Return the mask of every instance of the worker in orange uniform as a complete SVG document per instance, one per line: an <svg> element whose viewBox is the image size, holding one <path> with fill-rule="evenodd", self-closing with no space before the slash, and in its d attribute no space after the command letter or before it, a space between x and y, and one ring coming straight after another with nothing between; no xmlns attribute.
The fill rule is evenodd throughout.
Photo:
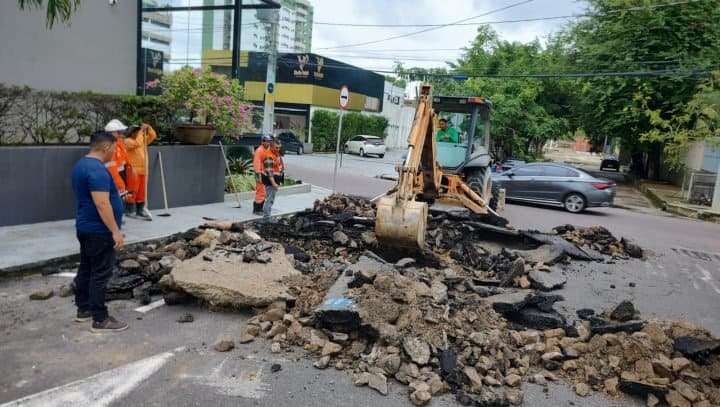
<svg viewBox="0 0 720 407"><path fill-rule="evenodd" d="M143 124L140 128L133 131L124 139L129 161L132 168L134 176L130 178L128 186L130 193L128 200L129 211L134 213L138 218L145 220L151 221L152 217L146 205L146 194L147 172L146 164L148 161L148 146L156 139L157 135L154 129L149 124Z"/></svg>
<svg viewBox="0 0 720 407"><path fill-rule="evenodd" d="M284 163L281 151L281 142L279 137L275 137L271 148L274 158L274 162L273 171L276 175L276 177L279 181L281 185L284 181L285 171Z"/></svg>
<svg viewBox="0 0 720 407"><path fill-rule="evenodd" d="M133 171L130 165L124 139L128 127L119 120L113 119L105 126L104 130L112 134L115 138L115 143L116 147L111 161L104 164L110 173L120 196L123 200L125 213L128 213L130 209L128 203L131 198L130 192L127 186L129 181L133 176Z"/></svg>
<svg viewBox="0 0 720 407"><path fill-rule="evenodd" d="M263 205L265 200L266 193L265 188L262 182L261 176L264 171L264 162L266 158L274 158L271 145L273 141L272 135L262 135L261 145L257 148L255 150L253 157L253 168L256 176L255 197L253 205L253 214L262 214Z"/></svg>

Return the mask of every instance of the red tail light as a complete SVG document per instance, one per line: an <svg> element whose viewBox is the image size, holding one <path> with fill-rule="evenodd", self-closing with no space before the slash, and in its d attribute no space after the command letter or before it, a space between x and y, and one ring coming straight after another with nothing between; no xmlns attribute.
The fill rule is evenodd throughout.
<svg viewBox="0 0 720 407"><path fill-rule="evenodd" d="M594 187L594 188L599 190L603 190L614 187L615 185L615 183L611 182L598 182L590 184Z"/></svg>

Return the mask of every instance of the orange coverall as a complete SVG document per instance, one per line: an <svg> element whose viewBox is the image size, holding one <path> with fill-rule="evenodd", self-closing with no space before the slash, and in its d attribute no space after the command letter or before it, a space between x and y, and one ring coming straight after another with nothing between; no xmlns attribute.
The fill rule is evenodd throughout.
<svg viewBox="0 0 720 407"><path fill-rule="evenodd" d="M145 164L147 150L147 146L153 142L157 137L155 130L151 126L143 124L143 127L137 130L123 140L126 147L129 162L133 170L133 176L128 179L128 190L132 193L127 202L130 203L142 203L146 202L145 187L147 180L147 171Z"/></svg>
<svg viewBox="0 0 720 407"><path fill-rule="evenodd" d="M265 149L261 144L255 151L253 158L253 168L256 174L261 174L264 170L264 160L267 158L272 158L275 162L275 157L271 149ZM266 194L264 185L261 180L257 180L255 188L255 202L258 204L264 202Z"/></svg>
<svg viewBox="0 0 720 407"><path fill-rule="evenodd" d="M127 191L128 193L127 181L132 178L133 172L130 164L129 163L127 151L123 139L119 137L115 139L116 149L112 160L105 164L112 177L120 195L123 196ZM129 197L125 195L124 199L126 202Z"/></svg>

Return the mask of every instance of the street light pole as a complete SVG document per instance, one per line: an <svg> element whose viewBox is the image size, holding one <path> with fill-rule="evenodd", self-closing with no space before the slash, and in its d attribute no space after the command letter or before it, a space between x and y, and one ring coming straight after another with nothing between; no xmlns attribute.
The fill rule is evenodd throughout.
<svg viewBox="0 0 720 407"><path fill-rule="evenodd" d="M266 135L274 135L274 93L276 77L277 63L277 37L278 33L279 9L262 9L257 12L258 19L268 24L270 28L269 31L269 48L267 53L268 57L266 78L265 97L262 133Z"/></svg>
<svg viewBox="0 0 720 407"><path fill-rule="evenodd" d="M712 206L711 208L713 211L720 212L720 155L718 158L718 167L716 171L716 176L713 195Z"/></svg>

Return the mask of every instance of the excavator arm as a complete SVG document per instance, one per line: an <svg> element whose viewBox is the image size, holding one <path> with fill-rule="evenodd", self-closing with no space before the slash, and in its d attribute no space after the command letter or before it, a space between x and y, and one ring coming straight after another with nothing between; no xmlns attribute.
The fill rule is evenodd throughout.
<svg viewBox="0 0 720 407"><path fill-rule="evenodd" d="M444 174L437 162L437 151L434 136L434 127L435 113L432 108L429 85L422 85L413 124L408 139L408 151L405 161L396 167L398 174L397 185L378 201L375 230L377 238L384 244L396 247L415 249L424 247L428 210L428 204L437 201L447 204L465 207L477 214L494 213L485 200L476 193L456 174Z"/></svg>

